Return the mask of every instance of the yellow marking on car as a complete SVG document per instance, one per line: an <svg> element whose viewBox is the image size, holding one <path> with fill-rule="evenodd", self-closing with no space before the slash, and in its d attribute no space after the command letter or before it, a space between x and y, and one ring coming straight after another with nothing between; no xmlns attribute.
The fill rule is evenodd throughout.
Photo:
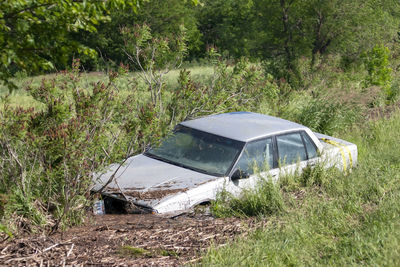
<svg viewBox="0 0 400 267"><path fill-rule="evenodd" d="M343 148L344 150L345 148L349 155L349 159L350 167L351 169L353 166L353 164L351 152L348 147L337 142L326 138L322 138L321 140L336 147L338 147L342 156L344 172L346 173L347 166L347 162Z"/></svg>
<svg viewBox="0 0 400 267"><path fill-rule="evenodd" d="M350 149L345 145L338 143L340 145L347 151L349 155L349 159L350 167L351 168L353 167L353 163L352 156Z"/></svg>

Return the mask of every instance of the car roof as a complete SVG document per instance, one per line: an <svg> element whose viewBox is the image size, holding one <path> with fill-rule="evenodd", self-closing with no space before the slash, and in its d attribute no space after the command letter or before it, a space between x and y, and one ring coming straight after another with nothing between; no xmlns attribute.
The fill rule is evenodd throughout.
<svg viewBox="0 0 400 267"><path fill-rule="evenodd" d="M232 112L222 114L212 115L182 122L180 125L225 137L236 140L246 142L270 135L292 131L305 129L309 129L305 126L283 119L263 114L248 112Z"/></svg>

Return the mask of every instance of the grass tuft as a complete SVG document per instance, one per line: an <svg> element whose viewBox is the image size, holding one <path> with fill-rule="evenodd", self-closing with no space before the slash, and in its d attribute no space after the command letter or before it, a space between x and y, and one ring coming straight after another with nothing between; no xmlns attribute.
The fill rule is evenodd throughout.
<svg viewBox="0 0 400 267"><path fill-rule="evenodd" d="M174 250L169 250L164 249L160 250L160 255L163 256L167 256L174 257L178 258L179 257L179 253L178 252Z"/></svg>
<svg viewBox="0 0 400 267"><path fill-rule="evenodd" d="M133 247L128 245L126 245L119 248L118 247L117 253L119 256L124 257L132 258L143 257L147 257L151 256L151 252L142 248Z"/></svg>

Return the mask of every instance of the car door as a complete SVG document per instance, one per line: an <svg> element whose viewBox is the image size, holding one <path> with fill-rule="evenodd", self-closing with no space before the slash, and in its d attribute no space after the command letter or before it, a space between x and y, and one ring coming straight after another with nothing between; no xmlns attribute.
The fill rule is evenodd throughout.
<svg viewBox="0 0 400 267"><path fill-rule="evenodd" d="M227 190L236 195L240 193L244 189L249 189L254 187L259 179L265 179L269 177L275 178L279 171L277 168L275 146L273 137L269 137L250 142L246 145L233 170L239 170L243 173L250 176L243 179L231 179L230 181L231 185L226 188Z"/></svg>
<svg viewBox="0 0 400 267"><path fill-rule="evenodd" d="M308 165L314 165L319 159L316 146L308 135L305 131L300 131L284 134L278 135L275 137L276 141L277 156L279 169L279 175L293 174L296 170L300 170L304 168Z"/></svg>

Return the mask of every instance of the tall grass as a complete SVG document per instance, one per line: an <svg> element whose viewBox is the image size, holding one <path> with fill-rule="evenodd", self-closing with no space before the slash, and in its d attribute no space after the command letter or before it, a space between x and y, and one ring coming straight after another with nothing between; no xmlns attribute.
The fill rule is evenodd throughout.
<svg viewBox="0 0 400 267"><path fill-rule="evenodd" d="M222 192L217 200L212 203L211 210L214 215L218 217L226 217L235 216L239 217L262 216L273 214L277 214L284 210L284 203L281 192L276 184L270 180L259 179L258 186L254 189L244 191L239 198L233 196L226 192Z"/></svg>
<svg viewBox="0 0 400 267"><path fill-rule="evenodd" d="M346 176L336 171L310 172L291 180L285 179L280 182L280 191L285 201L285 212L273 213L265 218L264 227L256 230L247 239L240 239L220 249L211 248L205 256L201 264L207 266L323 266L331 265L340 266L358 265L387 266L398 266L400 262L400 204L400 142L400 112L398 111L389 119L383 119L350 129L341 136L359 145L359 166Z"/></svg>

